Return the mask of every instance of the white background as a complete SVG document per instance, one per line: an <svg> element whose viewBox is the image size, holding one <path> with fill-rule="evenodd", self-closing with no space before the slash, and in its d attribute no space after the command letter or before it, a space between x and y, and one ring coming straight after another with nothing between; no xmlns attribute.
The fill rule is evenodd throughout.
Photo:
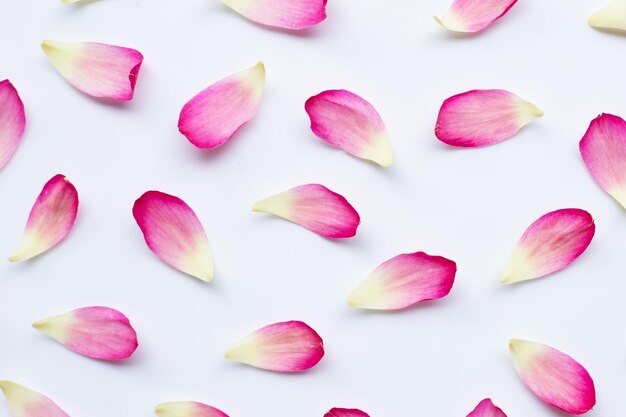
<svg viewBox="0 0 626 417"><path fill-rule="evenodd" d="M591 119L603 111L626 116L624 37L592 30L585 21L604 1L522 0L494 26L474 37L452 37L431 18L449 8L448 0L415 1L329 0L327 21L297 35L253 25L214 0L102 0L73 5L51 1L4 1L0 29L0 78L10 78L25 101L28 121L26 136L13 160L0 174L0 253L5 258L17 247L29 210L45 181L62 172L76 185L80 196L79 218L68 239L52 251L25 264L0 263L0 379L11 379L49 395L73 417L149 417L158 402L189 399L210 403L234 417L321 417L330 406L359 407L374 417L464 417L482 398L491 397L510 417L565 416L539 401L520 383L512 367L506 343L510 337L533 338L567 352L588 368L596 383L598 403L591 416L618 416L626 414L625 247L626 218L622 209L596 186L581 161L577 146ZM197 212L210 238L216 265L216 280L207 286L168 267L149 251L130 211L135 199L150 188L181 196ZM432 132L440 104L448 96L474 88L505 88L539 105L546 115L506 142L489 148L458 150L439 143ZM449 297L392 315L349 310L344 300L373 268L393 255L420 250L454 259L458 264L457 281ZM198 151L177 130L178 111L189 98L213 82L255 64L261 58L267 66L267 85L258 115L225 146L215 151ZM501 287L498 277L516 241L530 223L545 212L564 207L587 208L597 219L597 235L586 253L568 268L552 277L512 287ZM395 166L385 171L327 146L311 133L303 104L308 97L330 87L350 89L373 103L387 124L395 155ZM146 55L132 103L108 104L85 96L66 83L49 64L38 46L42 39L103 42L136 48ZM129 361L116 365L76 355L30 327L31 321L92 304L111 306L127 314L140 335L140 348ZM314 370L298 375L272 374L223 360L222 353L231 343L264 324L293 319L305 320L323 336L328 354ZM254 201L296 185L317 181L346 196L363 219L356 239L330 242L290 223L249 210ZM0 405L0 416L9 416L5 405Z"/></svg>

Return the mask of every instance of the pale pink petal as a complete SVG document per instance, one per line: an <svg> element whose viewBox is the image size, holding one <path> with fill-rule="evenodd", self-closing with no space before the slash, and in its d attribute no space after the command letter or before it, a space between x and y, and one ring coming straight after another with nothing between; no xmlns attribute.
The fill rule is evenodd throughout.
<svg viewBox="0 0 626 417"><path fill-rule="evenodd" d="M133 207L133 215L144 236L149 249L166 263L179 270L206 282L210 282L213 278L213 266L211 254L207 237L203 227L195 213L185 202L177 197L157 191L147 191L135 203Z"/></svg>
<svg viewBox="0 0 626 417"><path fill-rule="evenodd" d="M511 7L518 1L516 0L454 0L451 7L443 18L435 17L435 20L448 30L455 32L467 32L472 33L480 31L484 29L508 12Z"/></svg>
<svg viewBox="0 0 626 417"><path fill-rule="evenodd" d="M592 121L579 146L583 160L592 176L601 188L626 208L626 121L620 117L609 114L602 114Z"/></svg>
<svg viewBox="0 0 626 417"><path fill-rule="evenodd" d="M26 122L24 106L16 90L9 80L0 81L0 170L4 167L12 157L16 151L18 146L22 140L25 129Z"/></svg>
<svg viewBox="0 0 626 417"><path fill-rule="evenodd" d="M396 310L405 308L424 301L445 297L450 291L453 285L457 268L455 262L442 257L426 255L423 251L409 254L402 254L388 260L375 269L369 276L351 295L348 302L350 306L358 308L378 310Z"/></svg>
<svg viewBox="0 0 626 417"><path fill-rule="evenodd" d="M225 354L224 358L267 370L281 372L297 372L310 369L320 361L324 355L323 339L310 327L301 321L289 321L269 325L255 331L231 347Z"/></svg>
<svg viewBox="0 0 626 417"><path fill-rule="evenodd" d="M326 19L326 6L327 0L222 0L223 3L237 12L246 18L250 20L264 25L294 30L298 30L308 28L316 25Z"/></svg>
<svg viewBox="0 0 626 417"><path fill-rule="evenodd" d="M48 250L64 239L69 233L75 222L79 201L76 189L63 175L59 174L48 181L37 198L31 210L20 246L13 255L9 257L9 261L22 261L38 255Z"/></svg>
<svg viewBox="0 0 626 417"><path fill-rule="evenodd" d="M591 26L596 28L620 31L626 31L626 0L609 0L607 4L599 10L594 13L589 19L589 23Z"/></svg>
<svg viewBox="0 0 626 417"><path fill-rule="evenodd" d="M42 48L52 64L60 74L64 78L77 89L93 97L127 101L132 99L137 78L143 58L141 53L133 49L117 46L91 42L69 42L42 41Z"/></svg>
<svg viewBox="0 0 626 417"><path fill-rule="evenodd" d="M0 382L0 389L2 390L7 401L9 410L12 417L70 417L64 411L49 398L39 393L11 381L4 380Z"/></svg>
<svg viewBox="0 0 626 417"><path fill-rule="evenodd" d="M227 417L229 416L216 408L202 403L190 401L180 401L178 402L169 402L158 405L155 409L155 414L160 417Z"/></svg>
<svg viewBox="0 0 626 417"><path fill-rule="evenodd" d="M519 241L501 277L501 283L510 284L522 281L540 278L563 269L580 256L590 244L595 232L595 225L592 216L584 210L571 208L557 210L544 215L534 222L525 232Z"/></svg>
<svg viewBox="0 0 626 417"><path fill-rule="evenodd" d="M265 67L261 61L253 67L223 79L203 90L186 103L180 113L178 125L179 130L191 143L200 148L212 149L220 146L227 142L240 128L255 117L263 91L265 80Z"/></svg>
<svg viewBox="0 0 626 417"><path fill-rule="evenodd" d="M337 408L333 408L326 413L323 417L370 417L367 413L357 409Z"/></svg>
<svg viewBox="0 0 626 417"><path fill-rule="evenodd" d="M270 213L290 221L327 238L347 238L355 236L360 220L360 216L344 197L319 184L308 184L293 188L258 202L253 207L253 211Z"/></svg>
<svg viewBox="0 0 626 417"><path fill-rule="evenodd" d="M523 382L538 398L555 407L572 414L582 414L593 408L596 402L594 382L585 368L571 357L549 346L535 342L525 340L513 339L509 344L516 371Z"/></svg>
<svg viewBox="0 0 626 417"><path fill-rule="evenodd" d="M483 399L477 406L467 417L507 417L505 413L498 407L494 405L491 399Z"/></svg>
<svg viewBox="0 0 626 417"><path fill-rule="evenodd" d="M356 94L345 90L328 90L308 99L305 104L305 109L311 120L311 130L320 138L331 145L360 158L372 161L384 167L389 167L393 160L391 148L385 126L379 114L371 104Z"/></svg>
<svg viewBox="0 0 626 417"><path fill-rule="evenodd" d="M85 307L60 315L41 320L33 323L33 327L47 334L73 351L91 358L115 361L129 358L138 347L137 336L127 317L119 311L106 307Z"/></svg>
<svg viewBox="0 0 626 417"><path fill-rule="evenodd" d="M533 104L505 90L473 90L447 98L440 109L435 129L435 133L438 139L449 145L459 147L480 147L495 144L514 136L523 126L542 116L543 112Z"/></svg>

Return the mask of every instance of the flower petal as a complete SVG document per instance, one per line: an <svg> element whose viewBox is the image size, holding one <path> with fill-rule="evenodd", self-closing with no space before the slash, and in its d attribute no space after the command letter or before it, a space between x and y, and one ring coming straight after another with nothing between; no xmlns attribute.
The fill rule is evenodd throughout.
<svg viewBox="0 0 626 417"><path fill-rule="evenodd" d="M265 68L263 63L259 62L253 67L223 79L203 90L186 103L180 113L178 125L179 130L191 143L200 148L212 149L220 146L227 142L240 128L255 116L263 92L265 80Z"/></svg>
<svg viewBox="0 0 626 417"><path fill-rule="evenodd" d="M535 395L543 401L555 407L572 414L582 414L592 409L596 402L594 382L585 368L569 356L549 346L528 340L512 339L509 344L516 371L523 382Z"/></svg>
<svg viewBox="0 0 626 417"><path fill-rule="evenodd" d="M49 398L39 393L11 381L4 380L0 382L0 388L3 392L7 400L10 413L14 417L70 417Z"/></svg>
<svg viewBox="0 0 626 417"><path fill-rule="evenodd" d="M323 417L369 417L368 414L360 410L356 409L337 408L333 408L327 412Z"/></svg>
<svg viewBox="0 0 626 417"><path fill-rule="evenodd" d="M213 265L207 237L201 223L193 210L182 200L177 197L157 191L147 191L135 203L133 209L133 215L144 236L146 242L151 251L170 266L206 282L213 281Z"/></svg>
<svg viewBox="0 0 626 417"><path fill-rule="evenodd" d="M384 167L389 167L393 160L391 148L385 126L379 114L371 104L356 94L345 90L328 90L308 99L305 104L305 109L311 120L311 130L320 138L331 145L341 149L350 154L360 158L372 161Z"/></svg>
<svg viewBox="0 0 626 417"><path fill-rule="evenodd" d="M24 106L16 90L9 80L4 80L0 82L0 170L4 167L12 157L16 151L18 146L22 140L25 129L26 122Z"/></svg>
<svg viewBox="0 0 626 417"><path fill-rule="evenodd" d="M216 408L202 403L189 401L181 401L179 402L169 402L158 405L155 409L155 414L160 417L227 417L229 416Z"/></svg>
<svg viewBox="0 0 626 417"><path fill-rule="evenodd" d="M543 112L534 105L505 90L473 90L447 98L440 109L435 129L435 134L439 140L449 145L459 147L480 147L495 144L505 140L513 136L525 125L542 116Z"/></svg>
<svg viewBox="0 0 626 417"><path fill-rule="evenodd" d="M258 202L253 207L253 211L270 213L290 221L327 238L347 238L355 236L360 220L360 216L344 197L319 184L308 184L293 188Z"/></svg>
<svg viewBox="0 0 626 417"><path fill-rule="evenodd" d="M467 417L507 417L505 413L498 407L494 405L491 399L483 399L477 406Z"/></svg>
<svg viewBox="0 0 626 417"><path fill-rule="evenodd" d="M626 0L610 0L604 7L593 14L589 19L589 25L596 28L626 31Z"/></svg>
<svg viewBox="0 0 626 417"><path fill-rule="evenodd" d="M375 269L369 276L351 295L348 302L350 306L358 308L378 310L396 310L405 308L420 302L445 297L450 291L453 285L457 268L455 262L439 256L430 256L423 252L416 252L408 254L399 255L388 260Z"/></svg>
<svg viewBox="0 0 626 417"><path fill-rule="evenodd" d="M310 327L301 321L288 321L269 325L255 331L231 347L225 354L225 358L262 369L279 372L296 372L310 369L320 361L324 355L323 339Z"/></svg>
<svg viewBox="0 0 626 417"><path fill-rule="evenodd" d="M79 203L76 189L63 175L57 174L44 185L31 210L20 246L8 259L13 262L25 260L41 254L54 246L65 238L69 233L75 222Z"/></svg>
<svg viewBox="0 0 626 417"><path fill-rule="evenodd" d="M106 44L89 42L69 42L42 41L42 48L57 71L72 85L79 90L91 96L101 98L107 98L124 101L128 101L132 99L137 78L143 59L142 54L134 49Z"/></svg>
<svg viewBox="0 0 626 417"><path fill-rule="evenodd" d="M583 160L592 176L601 188L626 208L626 121L620 117L609 114L602 114L592 121L579 146Z"/></svg>
<svg viewBox="0 0 626 417"><path fill-rule="evenodd" d="M571 208L557 210L544 215L530 225L519 241L500 279L503 284L510 284L522 281L540 278L563 269L580 256L590 244L595 232L595 225L592 216L584 210Z"/></svg>
<svg viewBox="0 0 626 417"><path fill-rule="evenodd" d="M508 12L511 7L518 1L516 0L455 0L445 16L442 18L435 17L435 20L448 30L455 32L467 32L472 33L481 31Z"/></svg>
<svg viewBox="0 0 626 417"><path fill-rule="evenodd" d="M326 19L326 6L327 0L222 0L223 3L237 12L246 18L250 20L264 25L294 30L300 30L314 26Z"/></svg>
<svg viewBox="0 0 626 417"><path fill-rule="evenodd" d="M106 307L85 307L60 315L34 322L33 327L47 334L71 350L85 356L96 359L116 361L129 358L138 347L137 336L127 317L119 311Z"/></svg>

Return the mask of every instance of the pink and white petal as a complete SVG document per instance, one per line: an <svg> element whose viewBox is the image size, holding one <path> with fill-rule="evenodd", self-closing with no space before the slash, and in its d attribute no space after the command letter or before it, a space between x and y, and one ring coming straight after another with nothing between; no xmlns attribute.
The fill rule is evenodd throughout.
<svg viewBox="0 0 626 417"><path fill-rule="evenodd" d="M369 417L368 414L358 409L337 408L333 408L327 412L323 417Z"/></svg>
<svg viewBox="0 0 626 417"><path fill-rule="evenodd" d="M620 117L609 114L602 114L592 121L579 146L584 163L594 179L601 188L626 208L626 121Z"/></svg>
<svg viewBox="0 0 626 417"><path fill-rule="evenodd" d="M180 113L178 125L179 131L193 144L199 148L213 149L225 144L241 127L254 118L257 112L264 88L265 78L265 68L263 62L258 62L255 66L221 80L203 90L186 103Z"/></svg>
<svg viewBox="0 0 626 417"><path fill-rule="evenodd" d="M213 264L208 241L205 231L196 214L184 201L177 197L157 191L147 191L135 203L133 207L133 215L144 236L146 243L152 252L169 265L183 272L206 282L213 281Z"/></svg>
<svg viewBox="0 0 626 417"><path fill-rule="evenodd" d="M506 415L499 407L495 406L491 400L487 398L481 401L476 407L467 417L507 417Z"/></svg>
<svg viewBox="0 0 626 417"><path fill-rule="evenodd" d="M473 90L450 97L445 100L440 109L435 129L435 134L439 140L449 145L459 147L480 147L499 143L513 136L524 126L536 119L543 116L543 112L533 104L505 90Z"/></svg>
<svg viewBox="0 0 626 417"><path fill-rule="evenodd" d="M37 198L31 210L20 246L8 260L13 262L26 260L36 256L48 250L63 240L68 235L74 224L77 214L79 201L77 192L74 186L69 182L65 176L58 174L48 181Z"/></svg>
<svg viewBox="0 0 626 417"><path fill-rule="evenodd" d="M589 25L596 28L622 31L626 31L626 0L609 0L609 2L602 8L593 14L589 19Z"/></svg>
<svg viewBox="0 0 626 417"><path fill-rule="evenodd" d="M374 107L363 98L351 92L344 90L328 90L308 99L305 104L305 109L311 120L311 129L315 135L331 145L360 158L372 161L384 167L391 166L393 158L386 128L382 119Z"/></svg>
<svg viewBox="0 0 626 417"><path fill-rule="evenodd" d="M298 372L308 370L317 364L324 355L323 339L313 329L303 322L299 321L288 321L269 325L255 331L228 349L225 354L225 358L262 369L278 372Z"/></svg>
<svg viewBox="0 0 626 417"><path fill-rule="evenodd" d="M241 15L250 20L264 25L286 29L295 30L299 30L308 28L318 24L326 19L326 6L327 0L222 0L223 3Z"/></svg>
<svg viewBox="0 0 626 417"><path fill-rule="evenodd" d="M451 7L443 18L435 17L435 20L448 30L455 32L473 33L481 31L508 12L518 0L454 0Z"/></svg>
<svg viewBox="0 0 626 417"><path fill-rule="evenodd" d="M308 184L293 188L260 201L253 206L253 210L257 212L267 212L290 221L326 238L349 238L355 236L360 222L360 216L349 202L342 196L319 184Z"/></svg>
<svg viewBox="0 0 626 417"><path fill-rule="evenodd" d="M158 405L155 409L155 414L160 417L228 417L228 415L216 408L202 403L190 401L180 401L178 402L169 402Z"/></svg>
<svg viewBox="0 0 626 417"><path fill-rule="evenodd" d="M0 82L0 170L4 167L13 156L22 140L25 129L26 122L24 106L17 91L8 79Z"/></svg>
<svg viewBox="0 0 626 417"><path fill-rule="evenodd" d="M50 399L44 395L11 381L3 380L0 383L0 389L2 390L7 401L9 410L12 417L70 417L59 406Z"/></svg>
<svg viewBox="0 0 626 417"><path fill-rule="evenodd" d="M515 367L517 373L526 386L541 400L555 407L572 414L582 414L592 409L596 402L595 388L593 380L585 368L575 360L566 354L546 345L528 340L512 339L509 344Z"/></svg>
<svg viewBox="0 0 626 417"><path fill-rule="evenodd" d="M509 284L543 277L563 269L569 265L583 253L590 244L595 233L595 226L593 217L583 209L568 208L558 210L545 214L529 226L519 241L500 279L503 284Z"/></svg>
<svg viewBox="0 0 626 417"><path fill-rule="evenodd" d="M97 98L105 98L123 101L128 101L133 98L134 90L140 68L143 61L143 55L135 49L93 42L68 42L42 41L42 48L50 61L63 78L76 88L84 93Z"/></svg>
<svg viewBox="0 0 626 417"><path fill-rule="evenodd" d="M455 262L439 256L430 256L423 252L416 252L408 254L399 255L388 260L375 269L369 276L350 296L348 302L351 307L376 310L399 310L424 301L445 297L450 291L454 282L457 268Z"/></svg>
<svg viewBox="0 0 626 417"><path fill-rule="evenodd" d="M138 347L137 336L127 317L119 311L106 307L85 307L60 315L41 320L33 323L33 327L52 337L72 351L91 358L104 360L115 361L126 359L130 357Z"/></svg>

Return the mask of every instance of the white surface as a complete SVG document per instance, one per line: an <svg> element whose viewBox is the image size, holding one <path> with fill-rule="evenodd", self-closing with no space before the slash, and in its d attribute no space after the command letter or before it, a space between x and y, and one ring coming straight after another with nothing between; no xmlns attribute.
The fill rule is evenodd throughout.
<svg viewBox="0 0 626 417"><path fill-rule="evenodd" d="M331 406L359 407L376 417L463 417L482 399L489 396L512 417L563 415L537 400L518 380L509 358L507 340L513 336L543 341L570 354L586 366L596 381L598 404L591 416L618 416L626 414L626 336L624 318L626 219L623 211L593 183L578 154L578 143L592 118L602 111L625 115L624 37L594 31L585 20L603 1L523 0L487 32L466 39L449 36L431 18L446 11L449 0L385 2L370 0L330 0L327 21L311 31L295 35L256 26L212 0L104 0L71 6L50 0L4 2L0 30L0 77L12 80L27 106L28 128L22 146L0 177L0 254L8 256L17 246L32 203L45 182L56 173L66 174L80 192L79 220L67 240L51 252L25 264L0 263L0 378L12 379L50 395L73 417L149 417L156 403L190 398L217 406L234 417L320 417ZM216 263L215 283L206 286L167 267L148 250L130 212L135 199L150 188L178 195L194 208L209 234ZM457 150L438 143L432 131L440 104L447 96L474 88L506 88L539 105L546 115L507 142L485 149ZM213 153L196 150L177 130L178 111L190 97L216 80L264 60L269 78L258 116L227 145ZM457 281L450 297L396 314L375 314L349 310L344 300L376 265L396 254L418 250L449 257L458 263ZM501 287L497 279L514 245L525 228L542 213L565 207L584 207L597 217L597 235L587 252L568 269L549 278L513 287ZM388 126L395 154L395 165L387 172L328 147L312 135L303 105L308 97L328 88L346 88L361 94L376 106ZM42 39L99 41L136 48L146 55L132 103L105 105L76 91L53 70L38 46ZM116 365L79 357L29 326L36 319L89 305L106 305L125 311L140 334L140 347L131 361ZM304 319L324 337L328 354L316 369L300 375L272 374L222 360L222 352L233 342L261 325L289 319ZM364 220L355 240L330 242L292 224L249 210L254 201L288 187L317 181L347 196ZM0 417L9 415L2 403Z"/></svg>

